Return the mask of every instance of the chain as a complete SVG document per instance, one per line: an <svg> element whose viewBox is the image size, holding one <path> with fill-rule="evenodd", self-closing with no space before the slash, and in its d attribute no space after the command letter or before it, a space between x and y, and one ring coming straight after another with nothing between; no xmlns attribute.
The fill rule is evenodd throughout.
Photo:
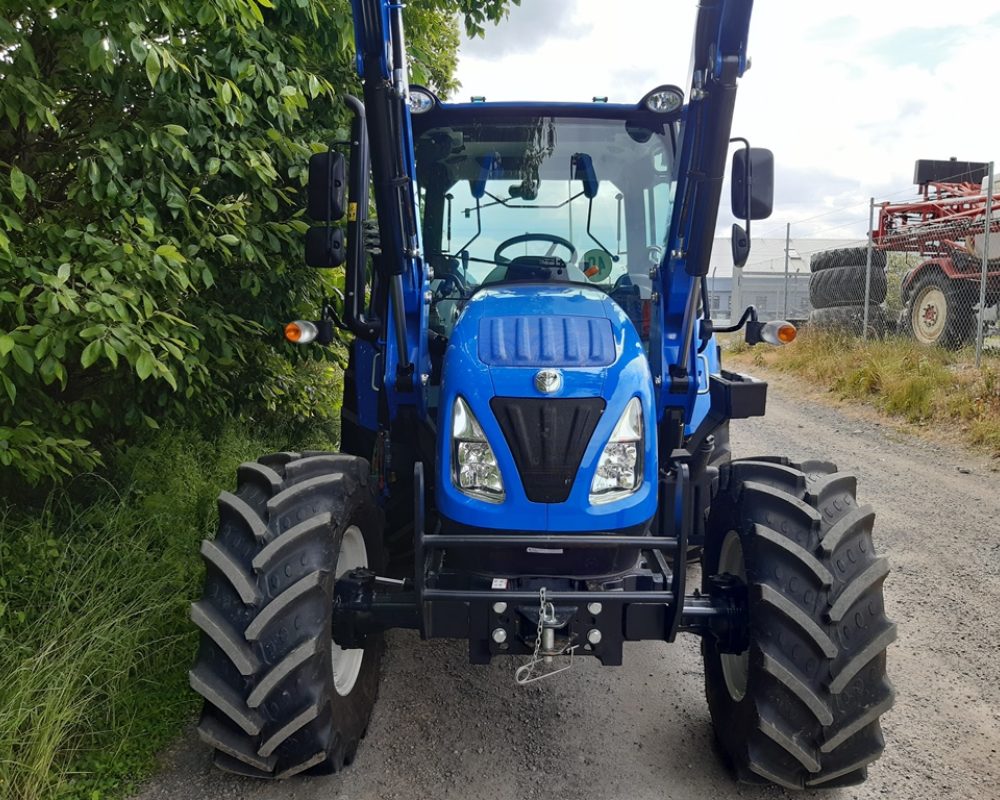
<svg viewBox="0 0 1000 800"><path fill-rule="evenodd" d="M540 653L544 625L544 621L546 614L546 588L542 587L539 593L540 600L539 607L539 612L533 656L533 660L537 659Z"/></svg>
<svg viewBox="0 0 1000 800"><path fill-rule="evenodd" d="M515 680L518 684L522 684L532 681L534 678L536 665L538 664L542 641L542 637L547 604L546 597L546 590L543 586L539 592L539 611L533 655L528 663L517 670L515 676Z"/></svg>

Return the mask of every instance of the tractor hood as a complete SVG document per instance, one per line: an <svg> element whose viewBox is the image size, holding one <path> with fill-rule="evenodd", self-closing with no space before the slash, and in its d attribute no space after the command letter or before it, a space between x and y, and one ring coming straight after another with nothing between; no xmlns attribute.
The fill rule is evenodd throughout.
<svg viewBox="0 0 1000 800"><path fill-rule="evenodd" d="M655 513L655 422L651 376L642 342L628 317L612 299L599 290L575 284L560 286L531 284L499 286L480 290L469 302L453 330L444 361L438 432L438 504L446 517L463 524L507 530L594 531L630 529L647 521ZM640 453L641 484L632 494L612 501L592 503L591 488L598 462L632 398L641 404L643 431ZM503 481L502 497L470 496L456 486L456 443L454 439L456 403L464 403L488 443Z"/></svg>

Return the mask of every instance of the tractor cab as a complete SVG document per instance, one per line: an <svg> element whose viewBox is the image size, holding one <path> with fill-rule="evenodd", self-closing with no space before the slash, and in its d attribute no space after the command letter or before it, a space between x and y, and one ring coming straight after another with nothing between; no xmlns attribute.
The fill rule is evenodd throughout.
<svg viewBox="0 0 1000 800"><path fill-rule="evenodd" d="M640 332L648 333L648 308L644 319L642 299L648 301L652 291L649 273L662 259L675 188L675 168L682 93L668 85L651 91L639 104L446 104L421 87L409 88L423 248L426 261L433 271L430 328L437 335L449 338L464 305L477 291L490 286L521 284L563 284L596 289L615 300Z"/></svg>

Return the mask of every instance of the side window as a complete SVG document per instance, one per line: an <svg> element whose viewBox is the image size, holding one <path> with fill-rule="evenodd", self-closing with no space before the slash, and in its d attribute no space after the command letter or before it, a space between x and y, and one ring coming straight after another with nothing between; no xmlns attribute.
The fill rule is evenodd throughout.
<svg viewBox="0 0 1000 800"><path fill-rule="evenodd" d="M672 183L660 182L644 190L644 196L646 216L646 245L665 247L670 221Z"/></svg>

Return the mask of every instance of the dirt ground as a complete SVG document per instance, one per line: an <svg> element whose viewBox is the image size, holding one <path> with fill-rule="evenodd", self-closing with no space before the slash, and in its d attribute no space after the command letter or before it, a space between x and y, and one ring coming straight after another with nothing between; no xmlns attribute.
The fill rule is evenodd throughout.
<svg viewBox="0 0 1000 800"><path fill-rule="evenodd" d="M714 751L697 640L688 636L676 644L627 643L624 666L613 669L582 659L567 673L525 689L514 686L512 659L484 667L468 666L462 642L423 642L408 632L392 634L380 700L355 764L340 776L261 784L214 771L193 732L165 755L162 772L137 797L141 800L292 800L466 798L505 800L533 797L714 800L721 797L780 798L795 793L733 784ZM876 541L894 567L886 585L888 613L899 623L899 640L889 649L889 671L898 693L896 706L884 719L887 749L863 786L834 791L797 793L797 797L992 800L1000 795L1000 476L989 457L908 435L863 413L805 400L792 384L785 382L771 393L767 418L733 423L735 455L776 454L830 459L859 477L859 499L877 510Z"/></svg>

